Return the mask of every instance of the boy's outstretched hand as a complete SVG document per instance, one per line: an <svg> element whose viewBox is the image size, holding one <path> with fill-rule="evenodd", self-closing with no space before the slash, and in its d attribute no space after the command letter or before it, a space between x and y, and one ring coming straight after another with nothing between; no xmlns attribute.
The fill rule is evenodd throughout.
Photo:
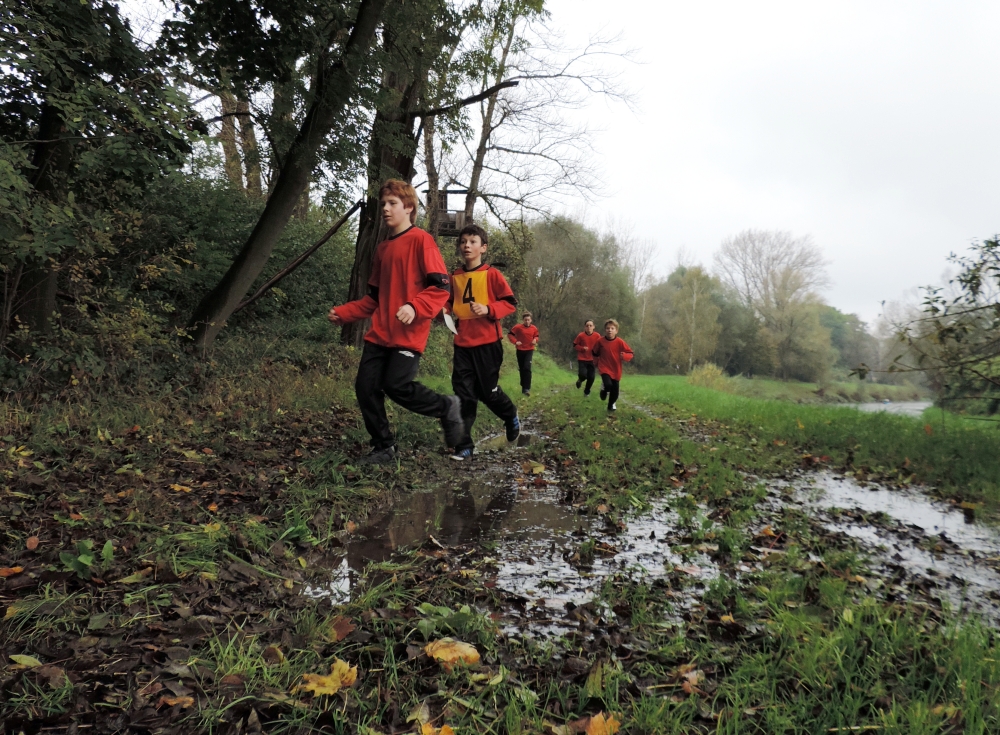
<svg viewBox="0 0 1000 735"><path fill-rule="evenodd" d="M340 317L336 314L335 307L332 307L328 314L328 319L331 323L336 324L341 324L342 322Z"/></svg>
<svg viewBox="0 0 1000 735"><path fill-rule="evenodd" d="M413 307L408 304L405 304L400 307L395 316L402 324L409 325L414 321L416 315Z"/></svg>

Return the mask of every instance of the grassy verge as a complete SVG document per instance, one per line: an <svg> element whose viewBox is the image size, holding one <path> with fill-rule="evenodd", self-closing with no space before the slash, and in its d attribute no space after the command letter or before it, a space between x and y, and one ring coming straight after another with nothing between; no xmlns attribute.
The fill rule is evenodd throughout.
<svg viewBox="0 0 1000 735"><path fill-rule="evenodd" d="M971 502L985 502L994 510L1000 503L1000 431L967 422L949 422L942 432L940 424L887 413L866 413L848 408L800 406L784 402L749 398L689 385L684 379L668 377L628 376L622 386L631 400L657 407L677 417L692 415L722 423L731 441L742 450L746 463L753 466L759 453L792 461L809 453L806 463L816 463L821 458L864 479L870 476L889 482L930 484L944 496Z"/></svg>
<svg viewBox="0 0 1000 735"><path fill-rule="evenodd" d="M91 731L389 733L534 733L621 732L638 733L779 733L871 730L893 733L994 732L1000 724L996 633L913 601L892 601L870 577L863 554L791 511L765 511L765 490L745 473L765 474L801 461L801 453L727 420L712 419L659 397L653 415L625 406L610 419L595 395L586 400L570 386L573 378L539 354L531 398L519 397L516 370L509 364L501 382L549 437L529 446L528 455L562 478L569 502L623 524L658 498L669 498L678 527L663 529L673 550L685 557L708 553L721 573L708 583L677 566L655 580L627 570L609 579L573 634L553 639L517 635L506 627L509 600L497 589L493 538L450 549L431 542L358 574L345 604L304 594L329 583L336 555L371 509L403 492L473 479L490 465L458 466L442 455L437 423L401 412L396 418L405 457L398 467L359 472L348 461L366 448L351 389L356 354L326 349L309 360L256 362L253 372L218 365L198 389L131 404L79 400L8 415L26 440L5 440L0 542L0 718L11 731L84 724ZM474 646L479 663L444 665L425 646L446 637ZM494 417L482 415L479 435L501 430ZM449 379L437 369L425 382L444 389ZM625 394L635 399L641 382L628 377Z"/></svg>
<svg viewBox="0 0 1000 735"><path fill-rule="evenodd" d="M928 400L927 392L914 386L906 385L886 385L868 382L850 381L833 381L821 384L792 381L783 381L761 378L748 379L741 377L725 378L725 390L741 396L764 399L790 401L798 403L821 404L880 402L886 400L897 402Z"/></svg>

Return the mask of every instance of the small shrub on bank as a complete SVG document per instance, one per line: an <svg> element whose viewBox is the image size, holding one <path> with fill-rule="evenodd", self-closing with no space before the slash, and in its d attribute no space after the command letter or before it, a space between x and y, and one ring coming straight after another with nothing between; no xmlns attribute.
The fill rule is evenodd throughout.
<svg viewBox="0 0 1000 735"><path fill-rule="evenodd" d="M694 368L691 372L688 378L688 382L692 385L723 391L728 391L729 387L729 379L723 370L717 366L711 363L706 363Z"/></svg>

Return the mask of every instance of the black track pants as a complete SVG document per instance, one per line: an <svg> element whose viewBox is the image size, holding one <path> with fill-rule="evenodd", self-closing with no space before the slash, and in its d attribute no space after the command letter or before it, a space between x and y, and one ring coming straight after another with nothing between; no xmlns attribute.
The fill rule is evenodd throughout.
<svg viewBox="0 0 1000 735"><path fill-rule="evenodd" d="M586 381L584 388L584 394L588 396L595 381L595 365L593 361L581 361L578 361L578 381Z"/></svg>
<svg viewBox="0 0 1000 735"><path fill-rule="evenodd" d="M435 418L443 418L447 409L447 403L444 397L415 381L421 355L415 351L384 347L366 341L355 384L357 398L366 428L371 437L371 444L377 450L392 446L395 441L385 410L384 400L386 396L402 407L413 412Z"/></svg>
<svg viewBox="0 0 1000 735"><path fill-rule="evenodd" d="M503 359L503 344L498 341L490 344L472 347L454 346L452 384L455 394L460 398L462 415L465 426L465 436L456 449L472 448L474 444L471 438L471 431L477 415L478 404L480 401L505 423L511 421L517 414L517 408L498 384L499 374Z"/></svg>
<svg viewBox="0 0 1000 735"><path fill-rule="evenodd" d="M609 375L602 373L601 376L603 390L607 392L608 404L609 409L613 408L618 400L620 381L612 379Z"/></svg>
<svg viewBox="0 0 1000 735"><path fill-rule="evenodd" d="M532 358L535 350L517 350L516 354L518 363L520 378L520 384L522 391L530 390L532 379Z"/></svg>

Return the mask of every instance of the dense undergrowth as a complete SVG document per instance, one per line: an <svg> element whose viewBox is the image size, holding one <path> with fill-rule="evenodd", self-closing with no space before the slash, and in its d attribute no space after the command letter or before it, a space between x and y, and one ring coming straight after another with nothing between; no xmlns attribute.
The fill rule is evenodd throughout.
<svg viewBox="0 0 1000 735"><path fill-rule="evenodd" d="M444 457L437 422L395 411L403 456L397 467L359 472L350 463L367 449L351 388L358 354L330 345L330 335L317 329L232 338L188 380L123 396L82 389L73 399L29 407L6 405L0 565L1 719L8 732L84 724L96 732L415 732L570 733L618 722L629 733L778 733L874 730L891 733L992 732L999 726L997 632L918 598L889 599L871 577L861 549L823 532L801 512L766 510L764 486L750 477L786 473L835 446L840 433L826 417L855 416L872 441L890 442L898 418L776 403L766 411L742 398L684 387L676 381L627 377L618 415L572 388L573 377L539 354L532 397L518 396L516 368L508 358L502 382L543 435L515 460L491 454L459 466ZM616 527L666 497L680 520L668 533L672 549L684 557L708 554L721 573L707 584L679 565L654 580L626 569L608 581L594 603L578 610L579 630L557 640L517 634L504 626L508 599L497 587L489 537L457 548L428 544L371 566L353 579L350 597L342 604L306 592L324 588L346 545L372 511L402 493L478 480L528 459L525 485L539 463L560 479L568 502ZM476 646L481 663L448 671L425 653L424 644L447 635ZM302 676L326 674L338 659L357 669L357 681L335 693L313 695ZM447 389L448 336L436 328L424 362L427 384ZM479 437L500 430L499 421L481 411Z"/></svg>

